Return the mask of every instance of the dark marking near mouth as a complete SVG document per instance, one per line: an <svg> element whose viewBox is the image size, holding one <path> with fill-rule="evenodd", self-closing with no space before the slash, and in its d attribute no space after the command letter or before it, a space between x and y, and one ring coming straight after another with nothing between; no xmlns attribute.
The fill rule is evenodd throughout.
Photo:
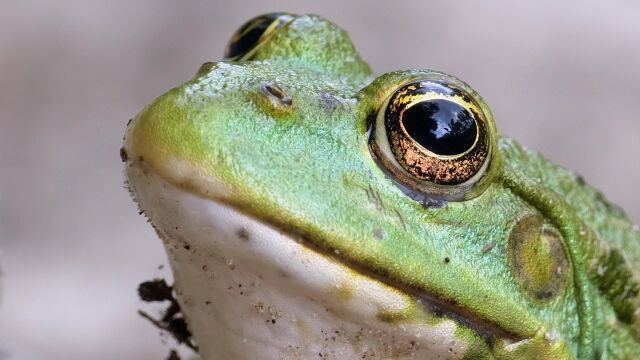
<svg viewBox="0 0 640 360"><path fill-rule="evenodd" d="M421 288L405 284L392 278L388 270L382 268L375 271L361 264L349 259L341 257L332 250L324 248L308 240L312 235L290 226L283 220L279 221L275 219L265 218L253 213L240 204L224 199L215 199L220 203L228 206L243 214L249 216L263 224L275 227L283 234L293 239L300 239L299 243L307 248L331 259L337 263L347 267L367 277L378 281L396 289L412 297L428 311L440 317L446 317L463 326L467 327L490 345L494 343L496 339L501 338L515 342L523 340L525 337L509 331L490 321L461 307L456 299L443 299L427 292ZM406 226L398 210L393 209L406 231Z"/></svg>
<svg viewBox="0 0 640 360"><path fill-rule="evenodd" d="M249 241L250 240L250 236L248 230L244 228L240 228L236 233L236 234L240 240L241 239L245 241Z"/></svg>
<svg viewBox="0 0 640 360"><path fill-rule="evenodd" d="M128 154L125 148L123 147L121 147L120 150L120 157L122 162L126 162L128 159Z"/></svg>

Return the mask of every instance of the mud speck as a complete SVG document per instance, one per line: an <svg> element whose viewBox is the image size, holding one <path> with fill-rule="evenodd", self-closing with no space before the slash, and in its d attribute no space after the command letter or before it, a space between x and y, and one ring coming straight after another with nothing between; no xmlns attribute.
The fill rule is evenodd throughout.
<svg viewBox="0 0 640 360"><path fill-rule="evenodd" d="M177 351L172 349L169 355L166 360L181 360L180 356L178 355Z"/></svg>
<svg viewBox="0 0 640 360"><path fill-rule="evenodd" d="M183 344L190 348L196 353L198 349L195 340L189 330L185 319L182 313L180 306L175 297L173 287L167 284L164 279L155 279L153 280L144 282L139 285L138 290L138 294L141 299L146 302L168 302L167 308L161 313L159 318L155 318L143 310L138 310L139 315L146 319L159 329L167 333L176 340L179 344ZM173 355L173 350L168 359L179 359L178 354Z"/></svg>
<svg viewBox="0 0 640 360"><path fill-rule="evenodd" d="M128 154L125 148L123 147L121 147L120 150L120 157L122 162L126 162L128 159Z"/></svg>

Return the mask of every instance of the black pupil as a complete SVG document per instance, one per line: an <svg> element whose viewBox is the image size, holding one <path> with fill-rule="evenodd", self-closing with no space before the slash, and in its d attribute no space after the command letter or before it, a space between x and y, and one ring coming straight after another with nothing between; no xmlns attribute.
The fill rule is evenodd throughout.
<svg viewBox="0 0 640 360"><path fill-rule="evenodd" d="M475 142L477 131L476 124L471 113L462 106L448 100L436 99L421 102L412 106L403 113L402 122L408 135L429 151L439 155L459 155L470 149Z"/></svg>

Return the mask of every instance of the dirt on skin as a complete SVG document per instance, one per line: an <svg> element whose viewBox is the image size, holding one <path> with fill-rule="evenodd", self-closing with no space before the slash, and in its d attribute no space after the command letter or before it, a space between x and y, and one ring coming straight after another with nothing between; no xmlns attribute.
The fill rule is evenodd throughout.
<svg viewBox="0 0 640 360"><path fill-rule="evenodd" d="M173 292L173 287L168 285L164 279L152 279L154 280L142 282L138 287L138 294L141 300L148 302L163 302L168 301L168 306L161 313L159 318L155 318L142 310L138 310L139 315L146 319L159 329L167 333L180 344L184 344L191 349L197 354L198 350L195 340L189 330L186 322ZM172 349L166 360L180 360L180 357L176 351Z"/></svg>

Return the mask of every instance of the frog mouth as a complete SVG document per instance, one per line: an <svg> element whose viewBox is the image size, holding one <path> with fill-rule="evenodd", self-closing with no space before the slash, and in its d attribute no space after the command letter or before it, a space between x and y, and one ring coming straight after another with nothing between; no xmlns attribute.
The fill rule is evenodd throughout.
<svg viewBox="0 0 640 360"><path fill-rule="evenodd" d="M240 285L273 283L273 290L266 292L265 298L280 298L280 306L298 308L300 304L293 305L283 296L309 303L320 312L330 312L339 318L342 325L345 319L361 319L353 322L357 327L366 324L383 328L394 336L407 337L408 344L419 340L412 335L423 333L425 339L429 339L430 356L441 352L450 355L449 348L463 353L467 345L458 340L454 333L462 329L475 334L476 340L491 353L491 347L499 340L506 344L517 344L529 337L511 333L454 304L443 301L421 289L413 289L385 278L332 252L315 245L290 228L273 220L257 219L246 214L223 196L219 198L203 197L190 190L194 186L167 180L158 174L141 159L128 159L126 169L129 186L141 209L164 241L178 287L183 294L177 297L185 304L191 302L212 303L211 298L220 298L219 293ZM197 320L203 315L197 309L186 313L196 338L211 338L211 326ZM218 264L216 272L231 270L228 279L220 289L210 289L202 283L212 282L205 273L215 267L213 263ZM242 267L247 268L246 274L239 277L232 272ZM435 338L437 343L451 345L444 350L432 344ZM228 320L226 325L233 332L246 332L245 328L235 330ZM421 324L418 319L427 319L438 326ZM251 335L262 342L271 341L258 335ZM233 305L224 302L220 308Z"/></svg>

